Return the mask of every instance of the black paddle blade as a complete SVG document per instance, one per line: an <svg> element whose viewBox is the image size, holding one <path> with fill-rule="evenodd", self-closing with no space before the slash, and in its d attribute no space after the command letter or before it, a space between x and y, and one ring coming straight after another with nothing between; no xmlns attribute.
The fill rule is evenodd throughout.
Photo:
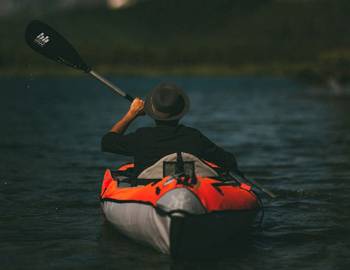
<svg viewBox="0 0 350 270"><path fill-rule="evenodd" d="M25 38L28 45L34 50L40 54L53 60L59 63L81 70L85 72L90 72L91 68L84 62L78 53L68 41L61 35L52 28L46 24L37 20L34 20L28 24L25 33Z"/></svg>

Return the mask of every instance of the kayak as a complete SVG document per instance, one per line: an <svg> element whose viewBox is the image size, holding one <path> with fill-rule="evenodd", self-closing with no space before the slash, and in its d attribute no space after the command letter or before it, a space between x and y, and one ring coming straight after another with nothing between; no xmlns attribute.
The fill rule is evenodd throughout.
<svg viewBox="0 0 350 270"><path fill-rule="evenodd" d="M260 199L249 184L240 182L225 174L219 166L200 159L188 153L174 153L163 158L145 170L137 177L133 176L134 164L130 163L121 166L115 171L107 169L104 175L100 196L102 209L106 219L123 234L136 241L152 247L161 252L175 257L190 252L205 253L216 247L222 246L226 241L234 241L234 236L252 226L257 215L262 206Z"/></svg>

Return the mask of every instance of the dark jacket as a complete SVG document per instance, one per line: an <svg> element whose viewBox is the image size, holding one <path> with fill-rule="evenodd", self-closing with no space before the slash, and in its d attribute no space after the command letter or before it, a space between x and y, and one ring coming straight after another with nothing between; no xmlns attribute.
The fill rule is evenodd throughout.
<svg viewBox="0 0 350 270"><path fill-rule="evenodd" d="M212 162L220 166L238 172L236 161L234 155L223 150L212 142L199 131L193 128L187 127L183 125L171 126L162 126L140 128L132 133L124 135L112 132L105 134L102 139L102 151L115 153L134 157L135 169L135 174L137 175L146 168L150 166L163 157L169 154L179 152L187 152L207 161Z"/></svg>

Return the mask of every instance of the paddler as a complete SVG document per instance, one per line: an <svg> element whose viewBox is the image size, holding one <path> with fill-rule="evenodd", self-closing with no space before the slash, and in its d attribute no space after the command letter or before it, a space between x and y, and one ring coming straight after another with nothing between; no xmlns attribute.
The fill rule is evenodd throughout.
<svg viewBox="0 0 350 270"><path fill-rule="evenodd" d="M184 152L192 154L200 158L216 164L226 169L241 174L238 170L236 160L233 154L226 151L214 143L195 128L185 126L179 123L180 119L188 112L190 106L190 102L186 93L176 85L167 83L162 83L153 89L148 95L145 102L139 98L135 98L126 114L117 122L113 126L109 132L102 137L102 151L114 153L133 157L135 165L135 175L137 175L145 169L153 164L163 157L169 154L179 152ZM155 126L139 128L134 132L124 134L131 123L139 117L146 114L155 120Z"/></svg>

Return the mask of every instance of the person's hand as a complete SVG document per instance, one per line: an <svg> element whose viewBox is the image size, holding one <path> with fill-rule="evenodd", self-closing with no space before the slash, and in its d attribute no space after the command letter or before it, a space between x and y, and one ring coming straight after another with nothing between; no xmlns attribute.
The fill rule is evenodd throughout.
<svg viewBox="0 0 350 270"><path fill-rule="evenodd" d="M141 99L137 97L136 97L131 104L128 112L131 116L136 117L141 115L145 115L144 108L144 101Z"/></svg>

